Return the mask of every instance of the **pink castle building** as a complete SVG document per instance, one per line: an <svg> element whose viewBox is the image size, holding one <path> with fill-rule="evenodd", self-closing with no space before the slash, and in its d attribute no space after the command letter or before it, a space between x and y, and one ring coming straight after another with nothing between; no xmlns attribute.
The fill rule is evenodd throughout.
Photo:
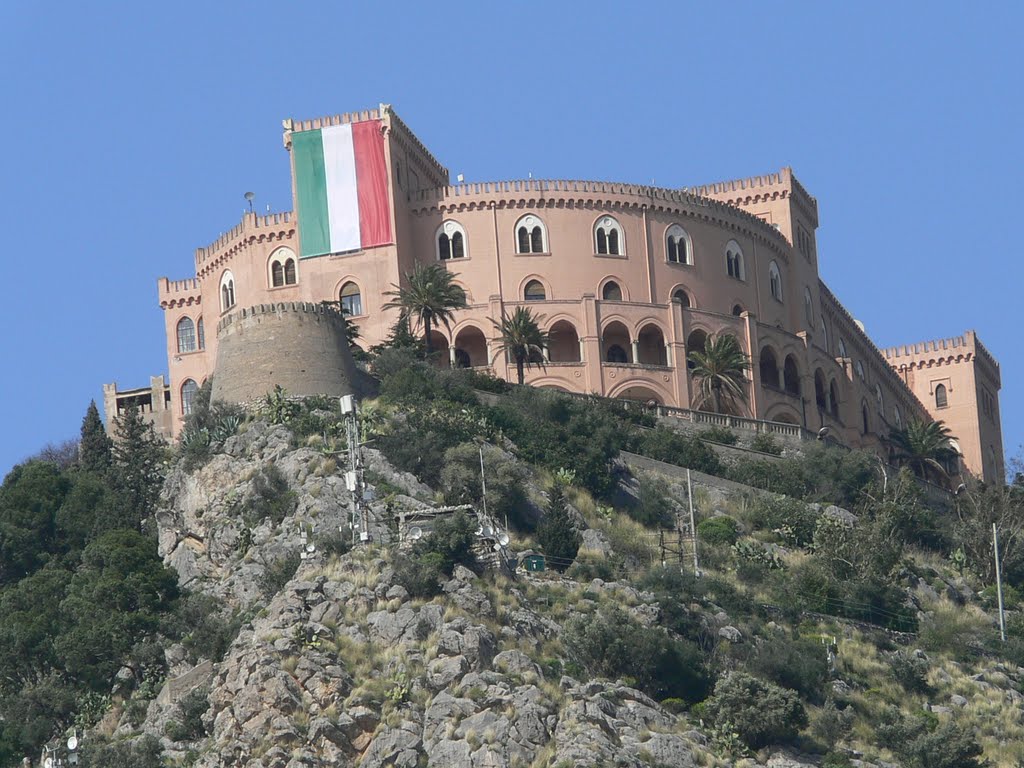
<svg viewBox="0 0 1024 768"><path fill-rule="evenodd" d="M848 446L881 450L880 438L912 419L942 418L956 437L966 470L989 481L1004 473L998 401L1000 368L972 331L956 338L880 351L818 276L817 204L787 167L774 174L686 189L670 189L618 183L542 179L452 184L446 171L387 104L378 109L303 121L284 120L284 145L291 157L295 213L249 214L219 239L195 252L195 278L157 281L167 334L169 384L123 393L105 387L108 424L128 399L141 404L161 431L177 437L196 389L217 367L218 334L241 309L340 300L358 326L365 348L384 341L397 317L384 296L418 263L440 261L466 291L469 309L459 312L452 328L433 331L443 365L489 368L513 381L516 367L501 353L492 321L519 306L530 305L552 337L545 367L526 372L529 384L579 393L596 393L689 410L696 389L686 366L687 350L701 348L707 335L733 333L751 358L746 417L811 436L827 426L831 437ZM298 225L314 206L304 186L305 154L296 165L296 141L341 127L355 135L382 137L374 243L338 250L307 257L313 239L334 243L336 231ZM264 343L258 354L275 355L273 345ZM356 151L356 176L366 165ZM367 205L360 176L359 205Z"/></svg>

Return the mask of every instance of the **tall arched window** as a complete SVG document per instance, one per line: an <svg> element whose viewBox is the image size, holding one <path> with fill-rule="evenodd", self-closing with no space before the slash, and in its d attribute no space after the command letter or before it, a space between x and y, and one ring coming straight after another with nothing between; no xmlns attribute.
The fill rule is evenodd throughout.
<svg viewBox="0 0 1024 768"><path fill-rule="evenodd" d="M193 321L188 317L182 317L178 322L176 327L177 345L177 349L178 353L188 353L196 351L196 344L195 327Z"/></svg>
<svg viewBox="0 0 1024 768"><path fill-rule="evenodd" d="M811 293L809 288L805 286L804 296L805 304L805 313L806 319L809 329L813 330L813 323L814 319Z"/></svg>
<svg viewBox="0 0 1024 768"><path fill-rule="evenodd" d="M884 409L883 394L880 385L876 384L875 389L875 395L878 409L879 413L884 415Z"/></svg>
<svg viewBox="0 0 1024 768"><path fill-rule="evenodd" d="M824 351L829 352L830 350L829 344L828 333L826 323L822 316L821 323L822 344Z"/></svg>
<svg viewBox="0 0 1024 768"><path fill-rule="evenodd" d="M200 317L197 322L196 328L197 327L198 347L201 351L205 349L205 337L203 317Z"/></svg>
<svg viewBox="0 0 1024 768"><path fill-rule="evenodd" d="M617 282L613 281L608 281L604 286L602 292L602 299L609 301L622 301L623 297L621 288Z"/></svg>
<svg viewBox="0 0 1024 768"><path fill-rule="evenodd" d="M865 380L865 374L862 362L858 359L855 363L855 368L858 378L863 381Z"/></svg>
<svg viewBox="0 0 1024 768"><path fill-rule="evenodd" d="M773 388L779 388L779 373L776 355L770 347L765 347L760 351L759 372L762 386L767 386Z"/></svg>
<svg viewBox="0 0 1024 768"><path fill-rule="evenodd" d="M339 297L343 314L351 316L359 316L363 314L360 288L353 282L349 281L344 284L340 290Z"/></svg>
<svg viewBox="0 0 1024 768"><path fill-rule="evenodd" d="M198 385L193 379L188 379L181 385L181 410L183 415L189 415L192 411L193 401L199 389Z"/></svg>
<svg viewBox="0 0 1024 768"><path fill-rule="evenodd" d="M296 263L293 251L285 246L274 251L270 258L270 275L271 287L279 287L287 285L293 285L297 282L296 269Z"/></svg>
<svg viewBox="0 0 1024 768"><path fill-rule="evenodd" d="M797 364L793 355L788 355L785 360L783 372L784 388L787 393L794 395L801 395L801 387L799 370Z"/></svg>
<svg viewBox="0 0 1024 768"><path fill-rule="evenodd" d="M692 254L692 250L689 237L683 228L677 224L673 224L668 229L666 233L666 254L668 263L673 263L689 265L693 265Z"/></svg>
<svg viewBox="0 0 1024 768"><path fill-rule="evenodd" d="M596 253L602 255L624 255L624 241L621 227L617 220L610 216L604 216L595 223L595 245Z"/></svg>
<svg viewBox="0 0 1024 768"><path fill-rule="evenodd" d="M935 403L937 408L944 408L948 406L948 398L947 389L944 384L938 384L935 388Z"/></svg>
<svg viewBox="0 0 1024 768"><path fill-rule="evenodd" d="M274 261L271 266L272 280L272 287L284 286L284 271L282 263L279 261Z"/></svg>
<svg viewBox="0 0 1024 768"><path fill-rule="evenodd" d="M235 305L235 286L232 273L227 270L222 276L220 285L221 305L221 312L226 311Z"/></svg>
<svg viewBox="0 0 1024 768"><path fill-rule="evenodd" d="M677 301L686 308L690 308L692 304L689 296L685 290L681 288L679 288L674 292L672 297L674 301Z"/></svg>
<svg viewBox="0 0 1024 768"><path fill-rule="evenodd" d="M772 297L781 302L783 299L783 286L780 272L776 262L772 261L769 265L769 274L770 290Z"/></svg>
<svg viewBox="0 0 1024 768"><path fill-rule="evenodd" d="M292 285L297 283L296 263L294 259L286 259L284 266L284 280L286 285Z"/></svg>
<svg viewBox="0 0 1024 768"><path fill-rule="evenodd" d="M862 419L862 433L866 435L869 431L870 426L869 419L869 411L867 403L862 401L862 407L861 411Z"/></svg>
<svg viewBox="0 0 1024 768"><path fill-rule="evenodd" d="M464 228L456 221L450 220L444 222L438 230L436 238L437 254L438 260L458 259L466 257L467 251L467 238Z"/></svg>
<svg viewBox="0 0 1024 768"><path fill-rule="evenodd" d="M736 317L740 317L743 313L745 311L742 305L738 304L733 306L731 311L732 315Z"/></svg>
<svg viewBox="0 0 1024 768"><path fill-rule="evenodd" d="M894 406L893 410L893 414L895 426L899 429L901 429L903 425L901 410L898 406Z"/></svg>
<svg viewBox="0 0 1024 768"><path fill-rule="evenodd" d="M838 351L839 357L843 358L847 358L847 351L846 347L845 342L842 338L839 338L838 343Z"/></svg>
<svg viewBox="0 0 1024 768"><path fill-rule="evenodd" d="M537 280L530 280L524 288L524 300L529 301L544 301L546 298L545 288L541 282Z"/></svg>
<svg viewBox="0 0 1024 768"><path fill-rule="evenodd" d="M516 234L517 254L548 253L547 232L541 219L535 215L529 214L519 219L516 225Z"/></svg>
<svg viewBox="0 0 1024 768"><path fill-rule="evenodd" d="M745 267L743 254L741 249L737 242L733 240L726 245L727 275L739 280L745 280Z"/></svg>
<svg viewBox="0 0 1024 768"><path fill-rule="evenodd" d="M837 420L839 419L839 402L836 383L835 379L831 379L829 386L829 398L830 412L833 418Z"/></svg>

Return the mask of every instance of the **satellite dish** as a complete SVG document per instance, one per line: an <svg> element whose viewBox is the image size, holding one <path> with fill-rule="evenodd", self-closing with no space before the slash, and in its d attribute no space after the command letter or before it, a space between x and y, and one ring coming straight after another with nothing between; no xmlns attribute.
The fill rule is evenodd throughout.
<svg viewBox="0 0 1024 768"><path fill-rule="evenodd" d="M500 551L502 547L500 543L495 543L493 546L493 550L496 552L500 552Z"/></svg>
<svg viewBox="0 0 1024 768"><path fill-rule="evenodd" d="M316 547L314 543L311 542L306 545L306 552L311 553L315 552Z"/></svg>
<svg viewBox="0 0 1024 768"><path fill-rule="evenodd" d="M73 735L67 739L67 748L69 751L73 751L77 749L78 745L78 740L77 736Z"/></svg>
<svg viewBox="0 0 1024 768"><path fill-rule="evenodd" d="M494 532L492 526L488 524L485 524L482 529L482 535L485 537L491 537Z"/></svg>
<svg viewBox="0 0 1024 768"><path fill-rule="evenodd" d="M502 532L498 534L497 539L498 543L502 546L506 546L510 543L510 538L507 533Z"/></svg>
<svg viewBox="0 0 1024 768"><path fill-rule="evenodd" d="M412 540L418 540L423 537L423 532L421 528L417 526L412 526L408 531L408 537Z"/></svg>
<svg viewBox="0 0 1024 768"><path fill-rule="evenodd" d="M480 536L482 536L484 532L484 529L482 525L478 525L478 526L475 532L475 535Z"/></svg>

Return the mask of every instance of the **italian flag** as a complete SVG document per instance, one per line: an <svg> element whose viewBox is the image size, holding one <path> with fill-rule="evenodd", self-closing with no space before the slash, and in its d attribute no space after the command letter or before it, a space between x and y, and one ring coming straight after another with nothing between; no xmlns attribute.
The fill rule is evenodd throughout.
<svg viewBox="0 0 1024 768"><path fill-rule="evenodd" d="M300 254L302 258L369 248L392 242L388 193L388 178L380 120L370 120L293 133L292 142L300 241Z"/></svg>

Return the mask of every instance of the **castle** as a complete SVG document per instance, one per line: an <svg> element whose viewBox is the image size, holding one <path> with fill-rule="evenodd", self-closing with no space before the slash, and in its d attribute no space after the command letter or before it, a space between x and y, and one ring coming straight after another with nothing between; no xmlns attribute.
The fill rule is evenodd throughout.
<svg viewBox="0 0 1024 768"><path fill-rule="evenodd" d="M283 140L292 164L294 213L244 214L240 223L195 254L195 278L158 281L159 302L164 311L170 381L155 376L148 388L119 392L113 383L104 387L107 424L131 401L139 405L163 435L177 436L199 385L213 373L230 379L235 400L282 384L296 394L319 391L348 365L331 350L330 335L310 305L338 300L359 330L365 348L385 340L397 316L385 295L418 263L439 261L455 274L469 301L451 329L435 328L432 341L442 365L489 368L511 380L516 371L500 350L492 321L521 305L531 306L550 335L546 365L526 371L529 385L639 400L682 409L692 407L695 386L686 364L688 350L702 347L707 335L734 334L751 359L746 416L813 435L826 426L830 437L851 447L881 450L880 439L912 418L943 420L950 428L966 469L986 481L1004 477L999 401L1000 366L973 333L880 351L818 276L818 206L788 167L774 174L686 189L670 189L619 183L534 179L458 184L387 104L378 109L307 120L285 120ZM249 340L235 339L243 325ZM339 190L325 197L324 184Z"/></svg>

